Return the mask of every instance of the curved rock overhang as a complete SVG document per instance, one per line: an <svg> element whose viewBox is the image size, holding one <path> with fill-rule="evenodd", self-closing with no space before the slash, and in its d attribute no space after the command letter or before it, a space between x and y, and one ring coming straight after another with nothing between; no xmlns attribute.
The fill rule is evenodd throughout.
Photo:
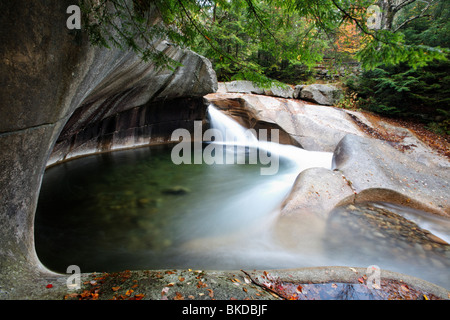
<svg viewBox="0 0 450 320"><path fill-rule="evenodd" d="M172 128L190 127L190 122L203 119L204 113L202 95L217 91L217 81L215 73L207 59L189 50L178 48L163 40L153 43L157 48L183 65L173 70L159 69L150 63L144 63L132 51L122 51L91 46L84 32L66 29L67 7L73 4L71 0L49 0L44 3L18 0L1 3L0 34L2 45L0 49L2 82L0 117L0 182L1 189L0 224L0 293L13 292L15 288L27 288L42 274L52 274L38 260L34 247L34 216L43 175L49 160L54 163L65 159L72 154L98 152L118 147L129 147L134 144L164 142Z"/></svg>

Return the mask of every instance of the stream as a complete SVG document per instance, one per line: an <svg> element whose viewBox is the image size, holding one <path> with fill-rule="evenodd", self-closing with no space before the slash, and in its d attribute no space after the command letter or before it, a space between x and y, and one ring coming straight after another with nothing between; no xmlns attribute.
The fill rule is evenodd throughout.
<svg viewBox="0 0 450 320"><path fill-rule="evenodd" d="M258 141L247 134L243 128L216 109L210 108L211 125L227 138L201 144L201 151L214 149L216 159L231 154L243 160L238 163L210 164L174 164L171 145L146 147L87 156L48 168L43 179L35 220L35 244L38 257L45 266L54 271L64 273L69 265L78 265L82 272L109 272L123 270L188 268L195 269L267 269L341 265L366 267L371 265L419 277L450 289L450 249L448 244L430 241L430 232L445 241L450 242L450 221L419 211L383 203L370 203L337 208L326 218L305 216L291 220L278 218L280 205L288 194L299 172L307 168L316 166L331 168L331 153L310 152L291 146ZM261 170L275 164L259 161L252 163L253 155L263 156L265 152L271 156L277 155L276 174L264 175ZM246 147L240 150L234 146L243 142Z"/></svg>

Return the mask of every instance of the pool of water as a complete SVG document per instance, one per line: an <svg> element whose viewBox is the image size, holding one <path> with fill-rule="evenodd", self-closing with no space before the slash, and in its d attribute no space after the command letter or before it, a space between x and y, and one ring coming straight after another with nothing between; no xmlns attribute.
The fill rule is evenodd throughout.
<svg viewBox="0 0 450 320"><path fill-rule="evenodd" d="M195 165L181 164L176 166L171 160L171 146L158 146L89 156L49 168L44 175L35 221L35 242L38 255L44 265L55 271L65 273L69 265L78 265L83 272L108 272L126 269L194 268L199 269L237 269L241 268L264 269L305 267L329 265L367 266L375 264L382 268L417 276L446 287L450 287L450 246L431 242L422 228L431 231L445 241L450 239L450 221L423 212L382 203L345 206L332 211L327 218L308 215L292 217L278 217L278 208L288 194L297 175L298 168L288 161L281 161L277 175L267 176L260 174L261 164Z"/></svg>
<svg viewBox="0 0 450 320"><path fill-rule="evenodd" d="M35 241L37 254L45 266L55 271L65 273L68 266L77 264L83 272L173 268L212 269L266 269L342 265L365 267L376 264L381 268L417 276L450 289L450 246L441 240L450 242L450 221L419 211L384 203L370 203L337 208L328 215L319 217L306 213L300 213L293 217L278 216L279 208L300 172L311 167L324 167L330 169L332 153L308 152L299 148L258 140L244 128L212 106L208 110L215 143L193 146L175 160L172 156L173 146L149 147L90 156L70 161L47 169L43 180L35 221ZM198 162L199 152L210 156Z"/></svg>
<svg viewBox="0 0 450 320"><path fill-rule="evenodd" d="M278 215L280 205L289 192L298 173L298 166L281 159L278 174L270 176L260 174L261 164L195 165L184 164L176 165L171 161L171 146L158 146L94 155L70 161L47 169L43 181L35 221L35 241L37 253L43 264L55 271L65 273L68 265L78 265L82 272L172 268L212 269L266 269L340 265L366 267L370 265L419 277L445 287L450 288L450 246L432 242L422 228L432 231L445 241L450 240L450 221L423 212L382 203L351 205L335 209L328 217L318 217L307 214L293 217L282 217Z"/></svg>
<svg viewBox="0 0 450 320"><path fill-rule="evenodd" d="M288 161L281 161L278 174L270 176L260 174L261 164L174 164L171 160L171 146L156 146L89 156L71 161L47 169L42 184L35 221L35 242L38 256L46 267L59 272L65 272L68 266L74 264L79 266L83 272L102 271L115 271L123 269L194 268L226 269L238 266L257 266L265 257L256 258L267 244L261 236L271 225L280 204L289 191L296 176L296 168Z"/></svg>

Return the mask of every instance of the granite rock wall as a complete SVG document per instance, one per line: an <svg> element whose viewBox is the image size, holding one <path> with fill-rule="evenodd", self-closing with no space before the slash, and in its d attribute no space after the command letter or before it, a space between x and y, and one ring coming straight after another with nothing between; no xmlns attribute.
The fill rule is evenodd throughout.
<svg viewBox="0 0 450 320"><path fill-rule="evenodd" d="M51 156L54 161L60 161L74 152L84 152L82 145L91 146L97 151L104 151L115 144L109 142L116 140L120 146L126 137L132 137L142 145L140 135L146 137L149 144L162 139L170 129L169 123L176 126L202 117L201 96L218 90L216 76L208 60L191 51L178 48L163 40L156 41L153 45L183 65L173 70L160 70L150 63L144 63L132 52L91 46L83 31L66 29L67 7L75 3L70 0L56 0L36 1L16 0L0 2L0 59L1 88L0 93L0 204L0 298L8 298L18 288L27 288L40 274L50 274L40 263L35 253L33 231L34 215L43 174ZM156 139L150 139L149 129ZM130 141L126 139L125 145L130 147Z"/></svg>

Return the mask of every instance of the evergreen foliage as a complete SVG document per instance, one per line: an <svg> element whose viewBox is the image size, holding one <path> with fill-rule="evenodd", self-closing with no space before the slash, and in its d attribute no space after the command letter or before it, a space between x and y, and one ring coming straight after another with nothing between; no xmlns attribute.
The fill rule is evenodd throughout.
<svg viewBox="0 0 450 320"><path fill-rule="evenodd" d="M259 1L253 0L81 0L84 15L85 26L94 44L131 49L140 54L144 60L152 60L159 66L176 67L176 63L166 56L164 52L153 46L154 40L165 38L177 45L189 47L213 60L220 79L246 79L258 82L267 82L269 76L274 76L290 79L294 70L305 70L304 73L323 60L324 56L336 50L335 42L342 25L352 23L359 31L362 36L359 46L355 47L352 53L361 63L363 68L372 70L384 64L389 65L405 63L413 67L425 66L427 62L437 59L444 60L449 49L423 44L407 43L403 33L390 30L371 30L365 25L368 17L367 10L374 0L263 0ZM166 27L159 23L149 23L158 14ZM284 74L285 68L292 70Z"/></svg>
<svg viewBox="0 0 450 320"><path fill-rule="evenodd" d="M450 2L446 0L223 0L80 0L84 14L84 26L93 44L109 47L114 46L126 50L132 50L161 68L175 68L180 65L154 44L164 38L175 45L190 48L212 60L220 81L242 79L250 80L263 87L282 82L297 84L303 82L312 75L311 70L326 58L338 68L340 61L357 60L365 71L359 79L350 79L347 84L359 98L360 107L383 114L401 116L417 116L425 121L437 131L448 132L449 114L449 66L448 57L450 45ZM369 29L366 23L371 14L366 10L374 3L383 6L381 29Z"/></svg>
<svg viewBox="0 0 450 320"><path fill-rule="evenodd" d="M424 65L420 63L414 68L404 63L393 66L385 65L377 67L373 70L364 72L360 78L352 78L347 81L348 87L360 97L358 107L389 116L415 119L427 124L429 128L438 133L445 134L450 134L450 64L449 60L433 60ZM405 41L408 45L419 47L426 46L433 48L439 47L450 48L450 3L443 1L438 1L427 16L412 22L403 30ZM413 5L406 8L404 14L398 21L399 25L408 18L405 17L416 14L420 9L420 5Z"/></svg>

